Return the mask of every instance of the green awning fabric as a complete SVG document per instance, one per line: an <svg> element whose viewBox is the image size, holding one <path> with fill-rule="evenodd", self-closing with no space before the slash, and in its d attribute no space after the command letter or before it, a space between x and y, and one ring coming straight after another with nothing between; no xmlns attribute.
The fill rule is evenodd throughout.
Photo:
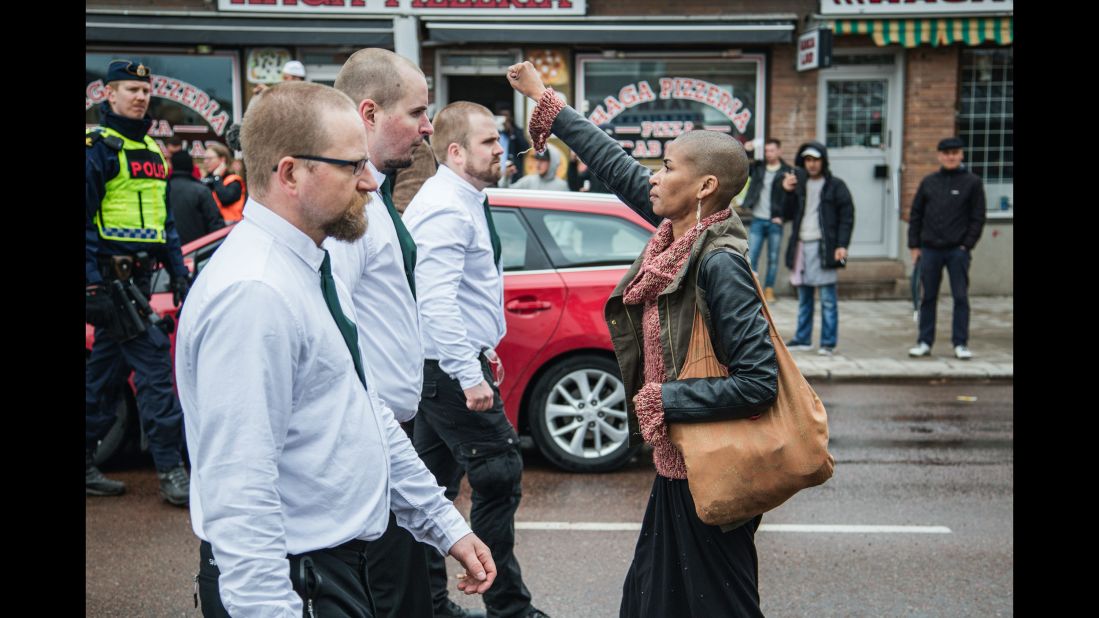
<svg viewBox="0 0 1099 618"><path fill-rule="evenodd" d="M837 19L832 22L834 35L870 35L877 46L901 45L910 49L925 44L933 47L958 43L972 46L988 42L1000 45L1010 45L1013 41L1013 17L984 17L980 18L890 19Z"/></svg>

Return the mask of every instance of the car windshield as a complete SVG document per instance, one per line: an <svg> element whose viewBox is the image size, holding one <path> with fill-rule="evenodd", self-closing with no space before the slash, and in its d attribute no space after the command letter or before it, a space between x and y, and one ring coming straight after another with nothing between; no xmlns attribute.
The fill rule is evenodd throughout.
<svg viewBox="0 0 1099 618"><path fill-rule="evenodd" d="M556 266L565 267L627 265L633 262L643 250L651 234L639 226L624 219L614 216L564 211L553 211L532 209L526 211L532 220L537 220L544 226L547 248Z"/></svg>

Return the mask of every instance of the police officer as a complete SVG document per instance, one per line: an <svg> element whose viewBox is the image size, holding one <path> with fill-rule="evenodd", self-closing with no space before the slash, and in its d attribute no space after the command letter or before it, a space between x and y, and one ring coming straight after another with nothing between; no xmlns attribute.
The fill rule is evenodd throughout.
<svg viewBox="0 0 1099 618"><path fill-rule="evenodd" d="M167 334L142 313L137 296L148 299L151 268L156 261L163 263L170 274L174 302L178 307L187 293L189 281L172 215L167 206L167 162L154 140L147 133L153 119L146 114L151 97L150 68L123 59L110 62L106 79L108 98L101 107L102 124L86 132L86 320L95 327L95 342L86 369L86 495L119 495L126 489L123 483L106 478L94 465L94 448L109 431L115 419L109 404L129 366L135 370L138 406L158 474L161 496L175 506L188 505L190 479L182 461L182 413L173 388L170 346Z"/></svg>

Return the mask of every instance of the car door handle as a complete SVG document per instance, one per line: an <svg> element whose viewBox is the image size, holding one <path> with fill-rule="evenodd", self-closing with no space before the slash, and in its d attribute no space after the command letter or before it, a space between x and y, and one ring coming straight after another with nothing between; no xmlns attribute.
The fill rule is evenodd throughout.
<svg viewBox="0 0 1099 618"><path fill-rule="evenodd" d="M530 300L522 300L514 299L505 304L505 308L509 311L515 313L524 313L544 311L552 308L552 304L548 301Z"/></svg>

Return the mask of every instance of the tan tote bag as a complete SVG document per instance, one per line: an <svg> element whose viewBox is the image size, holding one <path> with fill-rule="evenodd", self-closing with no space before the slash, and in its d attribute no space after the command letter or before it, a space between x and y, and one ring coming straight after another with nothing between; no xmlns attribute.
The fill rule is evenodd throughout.
<svg viewBox="0 0 1099 618"><path fill-rule="evenodd" d="M823 403L804 378L776 330L766 302L762 301L778 365L777 398L768 410L755 418L693 423L671 423L668 428L670 439L683 455L687 467L689 488L700 520L709 525L723 525L748 519L778 507L801 489L822 484L833 475L834 459L827 449L828 437L827 415ZM728 370L717 361L702 314L696 309L688 356L678 379L728 376ZM758 297L763 298L758 279L754 278Z"/></svg>

